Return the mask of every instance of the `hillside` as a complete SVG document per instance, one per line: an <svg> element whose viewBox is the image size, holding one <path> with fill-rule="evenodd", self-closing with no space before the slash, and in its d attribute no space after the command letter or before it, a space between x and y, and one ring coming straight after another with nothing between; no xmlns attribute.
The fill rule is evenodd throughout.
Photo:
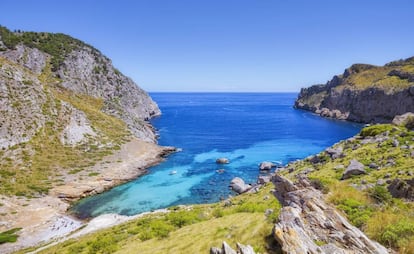
<svg viewBox="0 0 414 254"><path fill-rule="evenodd" d="M296 108L312 111L322 116L352 121L367 123L384 123L391 122L394 116L402 114L406 112L414 112L414 58L391 62L383 66L376 66L364 64L355 64L346 69L342 75L335 76L324 85L316 85L306 88L301 89L300 93L295 103Z"/></svg>
<svg viewBox="0 0 414 254"><path fill-rule="evenodd" d="M156 146L156 135L148 120L160 114L157 104L129 78L120 73L112 64L110 60L96 49L72 37L62 34L27 32L12 32L4 27L0 27L0 195L2 199L0 203L0 231L17 227L23 227L22 233L28 233L43 221L57 216L66 210L70 203L64 202L100 192L145 173L145 168L160 161L172 149Z"/></svg>

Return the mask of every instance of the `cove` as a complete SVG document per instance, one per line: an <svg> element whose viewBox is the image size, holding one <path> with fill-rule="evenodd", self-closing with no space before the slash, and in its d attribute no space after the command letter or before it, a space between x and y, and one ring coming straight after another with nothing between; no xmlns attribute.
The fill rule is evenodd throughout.
<svg viewBox="0 0 414 254"><path fill-rule="evenodd" d="M322 118L308 112L296 110L292 107L297 94L293 93L151 93L152 98L158 103L163 115L153 120L152 124L156 127L160 136L159 145L181 147L182 151L172 155L164 162L157 166L150 168L148 174L128 183L121 185L101 194L83 199L73 206L71 210L78 218L88 218L107 213L116 213L124 215L130 215L181 204L211 203L235 194L227 187L233 177L239 176L247 182L255 182L259 174L258 164L263 161L279 162L284 164L317 153L339 141L352 136L359 132L363 125L348 122ZM220 157L230 158L230 164L218 165L214 161ZM224 168L224 172L216 172Z"/></svg>

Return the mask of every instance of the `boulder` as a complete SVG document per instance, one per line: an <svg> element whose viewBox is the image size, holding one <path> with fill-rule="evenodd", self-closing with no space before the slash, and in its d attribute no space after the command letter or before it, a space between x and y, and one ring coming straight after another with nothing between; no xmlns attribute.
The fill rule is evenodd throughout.
<svg viewBox="0 0 414 254"><path fill-rule="evenodd" d="M396 198L403 198L412 201L414 201L414 178L407 180L397 179L399 178L392 180L389 186L388 185L388 189L392 196Z"/></svg>
<svg viewBox="0 0 414 254"><path fill-rule="evenodd" d="M217 164L228 164L229 163L229 159L227 158L218 158L216 161Z"/></svg>
<svg viewBox="0 0 414 254"><path fill-rule="evenodd" d="M268 171L277 166L275 165L277 164L275 164L271 162L265 161L266 162L261 162L259 166L259 169L262 171Z"/></svg>
<svg viewBox="0 0 414 254"><path fill-rule="evenodd" d="M230 187L231 187L233 191L237 192L239 194L243 193L249 190L252 186L248 184L245 183L244 180L238 177L236 177L231 180Z"/></svg>
<svg viewBox="0 0 414 254"><path fill-rule="evenodd" d="M392 121L393 124L397 126L404 126L410 129L414 128L414 113L410 112L408 112L402 115L396 115Z"/></svg>
<svg viewBox="0 0 414 254"><path fill-rule="evenodd" d="M338 148L334 148L332 147L325 150L328 155L333 159L335 159L339 158L343 156L343 147L341 146L336 147Z"/></svg>
<svg viewBox="0 0 414 254"><path fill-rule="evenodd" d="M264 176L259 176L258 179L258 184L264 184L270 182L271 178L271 177L270 175L266 175Z"/></svg>
<svg viewBox="0 0 414 254"><path fill-rule="evenodd" d="M343 174L341 179L344 180L349 178L354 175L366 174L366 172L364 168L364 165L358 161L354 159L353 158Z"/></svg>

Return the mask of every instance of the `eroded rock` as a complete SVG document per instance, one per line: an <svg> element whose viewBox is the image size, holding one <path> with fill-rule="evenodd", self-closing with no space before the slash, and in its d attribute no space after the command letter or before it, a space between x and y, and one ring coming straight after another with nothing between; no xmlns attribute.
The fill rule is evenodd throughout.
<svg viewBox="0 0 414 254"><path fill-rule="evenodd" d="M346 169L342 176L341 180L347 179L354 175L366 174L366 172L364 168L364 165L358 161L354 159L352 160L351 160L349 165Z"/></svg>

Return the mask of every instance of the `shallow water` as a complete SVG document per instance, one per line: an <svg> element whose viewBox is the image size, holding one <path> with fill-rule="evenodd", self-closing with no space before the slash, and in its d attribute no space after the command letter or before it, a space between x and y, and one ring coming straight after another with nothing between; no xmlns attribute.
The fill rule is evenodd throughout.
<svg viewBox="0 0 414 254"><path fill-rule="evenodd" d="M130 215L174 205L185 204L215 202L232 194L228 187L230 180L236 176L242 177L246 182L255 182L259 173L258 164L263 161L271 161L285 163L314 154L339 141L354 135L360 130L361 125L347 122L324 119L310 113L292 108L296 94L278 93L255 94L245 93L234 94L224 93L153 93L151 95L161 108L163 115L152 122L160 134L159 144L182 148L181 152L171 155L167 161L150 169L150 173L134 181L117 187L107 192L80 201L72 210L80 218L93 217L106 213L115 213ZM220 157L230 158L230 164L218 165L214 161ZM217 169L224 169L224 173L217 173Z"/></svg>

